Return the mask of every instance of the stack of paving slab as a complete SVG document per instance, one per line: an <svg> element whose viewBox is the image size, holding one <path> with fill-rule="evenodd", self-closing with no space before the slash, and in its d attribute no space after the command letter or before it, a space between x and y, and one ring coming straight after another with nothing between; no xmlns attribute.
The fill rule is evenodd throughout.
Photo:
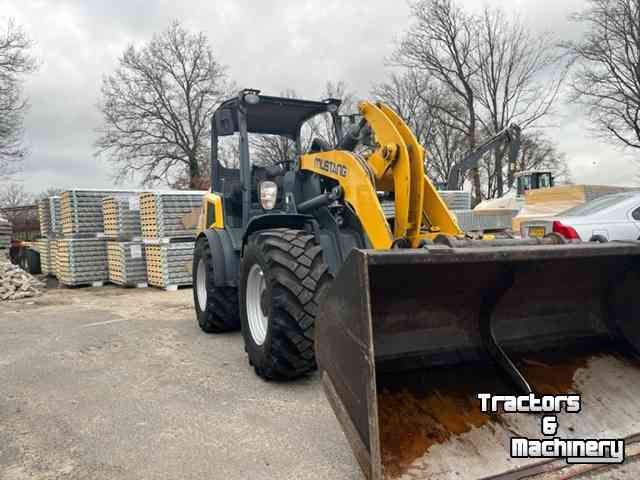
<svg viewBox="0 0 640 480"><path fill-rule="evenodd" d="M102 204L103 220L104 227L103 236L109 240L141 240L141 232L139 195L136 191L103 198Z"/></svg>
<svg viewBox="0 0 640 480"><path fill-rule="evenodd" d="M10 246L10 242L12 237L12 225L10 221L0 216L0 249L6 249Z"/></svg>
<svg viewBox="0 0 640 480"><path fill-rule="evenodd" d="M192 284L191 266L196 233L204 191L172 191L168 192L153 192L140 194L140 219L146 257L148 284L169 290L175 290L180 286L188 286Z"/></svg>
<svg viewBox="0 0 640 480"><path fill-rule="evenodd" d="M38 200L38 216L40 227L41 238L36 241L38 251L40 255L40 260L42 273L46 275L55 276L55 248L57 240L62 236L61 197L57 196L52 196Z"/></svg>
<svg viewBox="0 0 640 480"><path fill-rule="evenodd" d="M206 192L202 191L170 191L166 192L149 192L140 194L140 217L143 237L147 239L161 239L165 238L189 240L195 238L195 234L203 197Z"/></svg>
<svg viewBox="0 0 640 480"><path fill-rule="evenodd" d="M54 261L55 257L52 254L52 246L56 244L57 240L43 237L36 241L36 245L40 258L41 270L42 274L47 275L54 275Z"/></svg>
<svg viewBox="0 0 640 480"><path fill-rule="evenodd" d="M141 240L134 241L108 240L107 245L108 271L109 281L117 285L144 288L148 286L147 279L147 268L144 248Z"/></svg>
<svg viewBox="0 0 640 480"><path fill-rule="evenodd" d="M107 242L105 238L95 238L104 234L104 225L102 209L103 200L107 197L126 194L131 192L124 190L109 190L75 189L63 192L61 196L62 229L63 237L58 239L56 245L56 257L54 268L60 282L69 286L77 286L86 285L99 286L109 279L108 267Z"/></svg>
<svg viewBox="0 0 640 480"><path fill-rule="evenodd" d="M101 286L108 280L107 255L106 240L97 238L64 238L56 240L56 258L54 268L59 281L64 285L73 286L80 286L84 285Z"/></svg>
<svg viewBox="0 0 640 480"><path fill-rule="evenodd" d="M118 285L143 288L148 286L145 253L141 236L139 199L137 191L131 193L107 197L103 200L104 236L107 240L108 265L109 281Z"/></svg>
<svg viewBox="0 0 640 480"><path fill-rule="evenodd" d="M38 201L38 214L41 236L50 239L62 236L62 222L61 201L61 197L57 196L51 196Z"/></svg>

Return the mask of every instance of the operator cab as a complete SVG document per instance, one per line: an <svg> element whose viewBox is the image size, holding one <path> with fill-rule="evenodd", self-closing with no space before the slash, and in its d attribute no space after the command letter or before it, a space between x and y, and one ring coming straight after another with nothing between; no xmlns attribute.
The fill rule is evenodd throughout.
<svg viewBox="0 0 640 480"><path fill-rule="evenodd" d="M293 167L302 153L328 150L332 148L327 139L319 137L313 138L303 138L303 128L308 121L321 114L326 114L331 125L327 136L334 137L338 142L341 138L341 119L337 114L341 101L337 99L314 101L260 95L260 90L244 89L235 97L222 103L213 115L211 133L211 190L222 195L224 220L234 237L240 236L252 218L266 214L281 213L286 210L286 199L283 194L287 180L293 185ZM228 138L233 143L224 149L222 142L231 135L237 138Z"/></svg>
<svg viewBox="0 0 640 480"><path fill-rule="evenodd" d="M549 188L554 186L554 179L552 173L549 171L524 171L516 174L516 179L517 197L524 197L525 192L531 190L543 188Z"/></svg>

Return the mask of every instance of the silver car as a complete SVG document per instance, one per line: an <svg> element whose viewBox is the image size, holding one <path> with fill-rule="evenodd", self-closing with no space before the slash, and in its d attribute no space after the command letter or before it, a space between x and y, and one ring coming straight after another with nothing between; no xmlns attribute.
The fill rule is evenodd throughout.
<svg viewBox="0 0 640 480"><path fill-rule="evenodd" d="M580 205L555 216L546 219L525 221L521 223L520 230L522 237L543 236L552 232L558 233L569 239L578 239L586 241L635 240L640 240L640 192L623 192L604 196L587 203Z"/></svg>

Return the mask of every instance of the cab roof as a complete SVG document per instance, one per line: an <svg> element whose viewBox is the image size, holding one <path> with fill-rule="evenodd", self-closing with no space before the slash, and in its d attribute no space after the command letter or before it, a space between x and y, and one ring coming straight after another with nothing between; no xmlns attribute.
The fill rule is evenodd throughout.
<svg viewBox="0 0 640 480"><path fill-rule="evenodd" d="M235 97L225 101L220 105L214 114L214 125L219 129L219 122L222 117L233 122L233 132L239 132L238 111L243 109L247 124L247 132L252 133L280 135L296 138L303 123L316 115L337 110L342 102L338 99L331 98L321 101L314 101L291 98L260 95L258 90L244 89ZM219 136L232 134L228 133L217 132ZM257 103L248 103L247 98L255 102L257 97Z"/></svg>

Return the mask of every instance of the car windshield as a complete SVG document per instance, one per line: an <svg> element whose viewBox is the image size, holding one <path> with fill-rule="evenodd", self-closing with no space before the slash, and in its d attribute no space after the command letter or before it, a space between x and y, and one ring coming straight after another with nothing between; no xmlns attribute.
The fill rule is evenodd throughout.
<svg viewBox="0 0 640 480"><path fill-rule="evenodd" d="M593 214L618 204L639 194L631 192L628 193L623 193L607 195L581 205L572 208L562 213L563 216L584 216Z"/></svg>

